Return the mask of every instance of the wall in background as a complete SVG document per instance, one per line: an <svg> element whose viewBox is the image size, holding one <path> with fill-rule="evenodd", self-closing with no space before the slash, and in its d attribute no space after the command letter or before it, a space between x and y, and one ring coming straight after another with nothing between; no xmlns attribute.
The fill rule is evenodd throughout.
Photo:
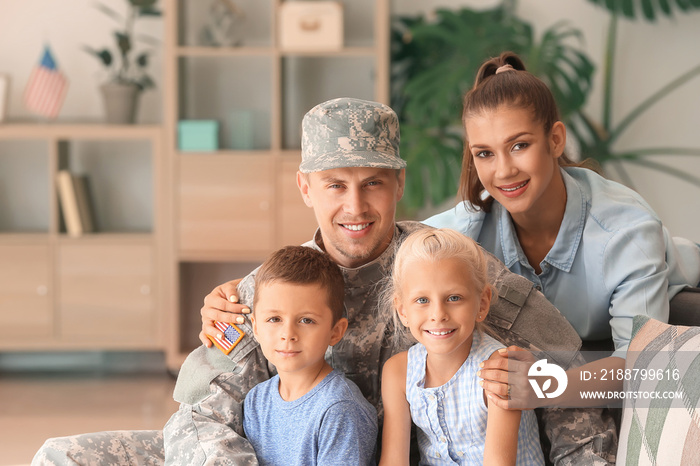
<svg viewBox="0 0 700 466"><path fill-rule="evenodd" d="M30 72L39 59L45 42L50 42L60 68L67 74L71 86L60 118L100 120L102 109L98 87L105 75L101 65L81 49L83 45L98 47L113 44L112 33L116 25L111 19L95 8L92 0L1 0L0 12L0 73L9 73L12 78L8 112L11 119L29 118L22 105L21 94ZM656 90L700 62L700 51L696 46L700 41L700 12L689 15L680 15L673 19L662 18L655 23L621 21L619 31L613 118L619 118ZM696 78L657 104L643 117L635 122L618 142L617 149L655 146L700 147L700 141L696 136L700 114L700 79ZM660 215L673 234L700 242L700 216L692 214L700 210L700 188L644 168L630 167L630 171L639 191ZM553 1L549 0L518 0L519 15L535 25L537 34L561 19L570 21L584 32L583 47L597 66L601 65L609 13L586 0ZM430 11L437 7L458 8L462 6L485 8L499 3L495 0L392 0L392 13L411 14ZM143 94L138 120L143 123L161 122L162 90L160 79L162 72L161 54L155 53L151 65L158 87ZM700 177L700 157L672 157L675 167ZM590 115L599 119L601 106L600 73L596 74L596 86L587 105ZM163 37L162 20L141 21L139 30L155 37ZM102 0L116 9L123 7L123 0Z"/></svg>

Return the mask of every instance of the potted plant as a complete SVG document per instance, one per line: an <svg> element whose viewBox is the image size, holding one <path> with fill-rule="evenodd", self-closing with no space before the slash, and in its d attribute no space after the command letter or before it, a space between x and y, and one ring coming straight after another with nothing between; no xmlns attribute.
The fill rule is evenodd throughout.
<svg viewBox="0 0 700 466"><path fill-rule="evenodd" d="M106 68L109 74L109 80L100 87L104 100L107 123L128 124L134 123L139 95L143 90L154 87L154 82L146 71L149 61L149 50L141 51L138 55L134 49L134 38L138 39L143 42L154 46L159 42L150 36L142 35L134 36L134 24L137 18L161 16L161 12L156 7L157 0L125 0L127 4L127 10L125 16L101 3L95 6L100 10L124 26L114 32L117 53L113 53L109 48L95 49L88 46L84 47L87 52L96 57Z"/></svg>

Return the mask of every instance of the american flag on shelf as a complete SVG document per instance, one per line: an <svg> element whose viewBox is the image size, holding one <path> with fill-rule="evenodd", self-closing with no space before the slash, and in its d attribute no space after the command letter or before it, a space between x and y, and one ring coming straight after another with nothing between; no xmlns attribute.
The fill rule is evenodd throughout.
<svg viewBox="0 0 700 466"><path fill-rule="evenodd" d="M47 45L44 50L43 56L40 62L32 71L24 93L24 102L28 110L36 114L50 118L56 118L59 113L65 97L68 87L68 82L64 75L57 68L56 63L51 53L49 46Z"/></svg>
<svg viewBox="0 0 700 466"><path fill-rule="evenodd" d="M215 321L214 324L217 329L222 332L222 338L214 337L208 335L208 338L222 351L228 355L243 337L246 334L235 325Z"/></svg>

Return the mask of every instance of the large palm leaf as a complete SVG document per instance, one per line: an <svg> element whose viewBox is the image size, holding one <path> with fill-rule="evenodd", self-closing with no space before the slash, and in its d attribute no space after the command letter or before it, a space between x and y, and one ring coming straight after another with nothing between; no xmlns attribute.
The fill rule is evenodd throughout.
<svg viewBox="0 0 700 466"><path fill-rule="evenodd" d="M671 17L676 13L686 13L691 11L700 9L700 0L601 0L588 0L606 8L613 14L621 14L630 19L635 19L640 15L650 21L656 20L659 15L663 15Z"/></svg>

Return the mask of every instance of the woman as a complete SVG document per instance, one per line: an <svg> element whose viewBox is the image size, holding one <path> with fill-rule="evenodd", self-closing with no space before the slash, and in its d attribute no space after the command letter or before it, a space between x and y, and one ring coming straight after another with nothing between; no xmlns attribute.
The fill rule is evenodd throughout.
<svg viewBox="0 0 700 466"><path fill-rule="evenodd" d="M700 247L686 239L672 238L650 206L635 192L569 160L565 155L566 128L560 120L552 93L542 81L528 72L520 59L513 53L507 52L482 64L473 87L465 96L463 115L466 139L461 182L462 204L426 220L429 225L456 229L474 239L504 262L509 269L531 280L572 324L586 344L612 338L616 357L600 361L607 368L624 368L624 355L631 337L633 316L641 314L668 322L669 300L685 287L694 286L700 281Z"/></svg>

